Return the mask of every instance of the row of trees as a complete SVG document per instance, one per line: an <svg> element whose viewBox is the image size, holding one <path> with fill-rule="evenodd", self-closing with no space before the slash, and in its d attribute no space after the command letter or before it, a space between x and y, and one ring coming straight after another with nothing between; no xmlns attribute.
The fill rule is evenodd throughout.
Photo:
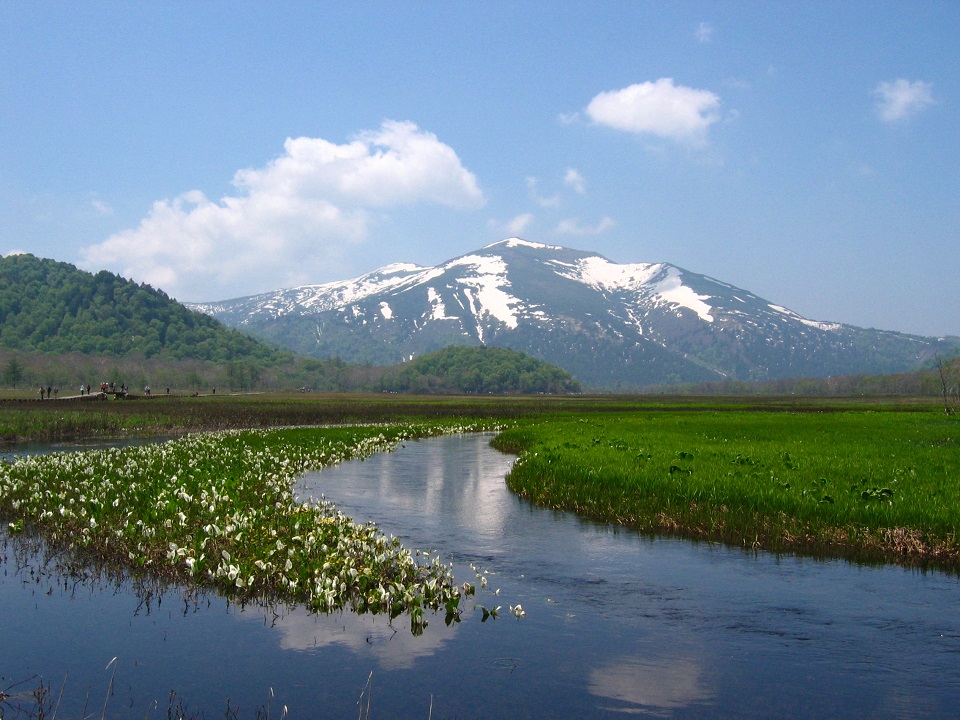
<svg viewBox="0 0 960 720"><path fill-rule="evenodd" d="M287 372L243 361L232 361L222 364L193 360L174 360L136 356L121 358L70 353L63 355L36 354L0 350L0 386L11 389L32 391L40 387L59 387L60 396L79 394L80 385L90 385L97 389L101 382L127 385L131 392L139 393L149 386L154 393L169 387L179 393L186 392L209 391L216 387L233 390L250 390L256 388L268 388L281 389L289 387L292 380Z"/></svg>
<svg viewBox="0 0 960 720"><path fill-rule="evenodd" d="M323 360L296 358L286 363L268 364L237 360L221 363L197 360L175 360L162 358L97 356L74 353L59 355L0 350L0 385L22 390L58 386L61 395L77 394L80 384L98 386L102 382L124 385L138 393L148 385L157 392L168 386L178 393L210 390L215 387L232 391L309 389L319 391L360 391L381 392L514 394L537 393L565 393L579 390L579 384L565 371L516 351L491 348L470 348L452 347L405 365L386 367L350 365L339 359Z"/></svg>
<svg viewBox="0 0 960 720"><path fill-rule="evenodd" d="M946 404L960 405L960 355L949 358L939 355L920 370L909 373L845 375L823 378L793 378L752 382L742 381L730 381L677 385L666 389L671 391L693 394L716 394L735 395L758 394L810 396L815 397L889 396L942 396ZM662 388L647 388L653 390Z"/></svg>

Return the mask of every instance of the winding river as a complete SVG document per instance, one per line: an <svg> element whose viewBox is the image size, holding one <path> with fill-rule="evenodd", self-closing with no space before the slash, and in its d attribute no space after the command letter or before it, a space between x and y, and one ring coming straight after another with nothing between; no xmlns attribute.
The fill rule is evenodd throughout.
<svg viewBox="0 0 960 720"><path fill-rule="evenodd" d="M956 718L960 704L960 582L950 575L747 552L710 544L648 537L532 506L509 493L503 480L514 459L489 448L490 435L467 435L408 442L403 449L306 475L297 486L302 498L326 496L356 520L372 520L411 547L429 549L454 562L458 581L487 579L460 624L445 626L442 615L434 616L422 636L413 636L401 617L391 626L381 616L314 616L295 608L240 608L215 597L186 600L172 593L145 603L130 587L72 579L18 567L8 545L0 579L0 617L4 617L0 671L4 688L40 676L65 698L60 717L78 717L65 709L87 702L99 712L113 676L107 717L163 717L173 689L191 714L222 717L227 699L241 718L252 717L257 707L291 718L489 718L606 718L632 716L719 718ZM480 607L503 606L497 619L482 622ZM508 609L520 603L527 615L516 620Z"/></svg>

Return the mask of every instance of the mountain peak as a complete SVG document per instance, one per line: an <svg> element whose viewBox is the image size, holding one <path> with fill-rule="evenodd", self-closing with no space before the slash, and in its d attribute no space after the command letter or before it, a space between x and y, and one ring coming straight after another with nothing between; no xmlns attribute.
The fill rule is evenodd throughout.
<svg viewBox="0 0 960 720"><path fill-rule="evenodd" d="M528 241L522 238L516 237L512 237L489 244L483 248L485 250L503 246L511 248L520 247L535 249L544 249L560 251L568 250L567 248Z"/></svg>
<svg viewBox="0 0 960 720"><path fill-rule="evenodd" d="M407 264L389 265L351 280L308 286L194 308L307 355L386 365L452 345L489 345L519 350L562 367L592 387L639 387L660 383L891 372L906 370L945 347L956 343L813 321L731 285L666 263L616 263L594 253L510 237L430 268Z"/></svg>

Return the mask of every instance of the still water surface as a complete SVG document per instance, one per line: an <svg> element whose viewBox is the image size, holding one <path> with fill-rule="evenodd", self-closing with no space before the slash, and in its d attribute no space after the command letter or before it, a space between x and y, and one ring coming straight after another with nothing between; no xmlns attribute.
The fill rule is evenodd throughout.
<svg viewBox="0 0 960 720"><path fill-rule="evenodd" d="M466 612L462 624L446 627L442 615L433 617L423 636L413 637L402 617L391 627L382 617L312 616L299 609L241 609L214 597L188 602L172 593L144 605L133 591L16 571L12 550L7 548L0 585L0 673L7 684L38 674L77 706L88 692L99 710L117 657L109 717L165 717L169 690L176 690L191 712L222 717L227 697L243 718L269 703L274 718L286 704L290 718L356 718L362 690L372 718L607 718L630 716L745 718L794 717L895 718L956 717L960 706L960 588L957 577L746 552L708 544L649 538L534 507L508 493L503 480L514 459L488 448L489 436L470 434L409 443L400 450L304 476L297 488L303 498L325 496L358 521L372 520L411 547L430 548L454 563L458 581L477 580L471 565L483 571L489 585L475 600L488 607L503 605L499 620L480 623L480 610ZM507 615L507 607L519 603L527 610L522 621Z"/></svg>

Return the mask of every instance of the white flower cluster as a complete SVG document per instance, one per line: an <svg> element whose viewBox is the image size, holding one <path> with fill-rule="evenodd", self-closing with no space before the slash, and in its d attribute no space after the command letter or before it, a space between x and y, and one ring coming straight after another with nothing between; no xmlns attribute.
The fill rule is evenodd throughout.
<svg viewBox="0 0 960 720"><path fill-rule="evenodd" d="M434 556L404 549L396 538L383 536L373 524L356 524L327 502L307 506L296 501L292 490L295 479L305 471L390 449L403 440L421 436L476 430L475 426L404 426L231 431L196 434L166 443L116 449L26 457L0 467L0 513L24 522L53 543L86 550L99 558L179 581L211 586L236 596L297 601L323 612L349 607L360 611L410 613L414 627L422 626L424 609L441 609L457 615L461 589L454 585L451 569Z"/></svg>

